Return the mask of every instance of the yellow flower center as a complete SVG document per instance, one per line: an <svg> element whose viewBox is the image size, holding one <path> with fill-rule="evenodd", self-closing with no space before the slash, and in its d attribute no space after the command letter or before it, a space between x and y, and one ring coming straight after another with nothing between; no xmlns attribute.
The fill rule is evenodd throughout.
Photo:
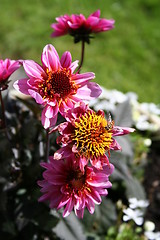
<svg viewBox="0 0 160 240"><path fill-rule="evenodd" d="M69 94L73 94L72 95L76 93L78 86L73 82L75 81L71 81L71 73L69 69L67 69L63 68L53 72L51 71L46 71L47 75L47 79L46 77L38 86L40 95L45 99L46 98L50 100L54 99L56 93L59 99L61 98L63 99L69 95Z"/></svg>
<svg viewBox="0 0 160 240"><path fill-rule="evenodd" d="M92 113L88 111L85 115L81 116L75 123L75 128L73 136L72 134L72 139L75 143L78 150L78 154L79 156L83 156L89 159L94 159L95 157L97 158L104 155L106 150L109 150L112 142L112 130L114 122L110 122L105 119L102 115L97 115L96 113L92 112Z"/></svg>

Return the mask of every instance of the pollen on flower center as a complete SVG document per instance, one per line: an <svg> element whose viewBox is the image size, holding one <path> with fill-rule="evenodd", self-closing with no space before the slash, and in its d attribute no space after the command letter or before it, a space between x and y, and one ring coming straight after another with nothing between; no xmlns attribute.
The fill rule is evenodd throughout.
<svg viewBox="0 0 160 240"><path fill-rule="evenodd" d="M75 143L76 146L78 150L78 154L87 158L90 159L96 158L104 155L106 150L109 150L112 142L112 133L113 121L109 126L106 119L101 115L97 115L96 113L92 112L92 113L88 111L85 115L81 116L75 123L75 128L73 136L72 134L72 139Z"/></svg>
<svg viewBox="0 0 160 240"><path fill-rule="evenodd" d="M68 70L64 68L65 69L60 69L56 71L52 72L47 71L47 78L46 78L38 85L39 91L39 92L44 99L47 98L51 100L55 97L55 95L59 97L60 98L64 98L70 94L75 94L78 87L75 85L74 81L71 81L71 77L70 70Z"/></svg>

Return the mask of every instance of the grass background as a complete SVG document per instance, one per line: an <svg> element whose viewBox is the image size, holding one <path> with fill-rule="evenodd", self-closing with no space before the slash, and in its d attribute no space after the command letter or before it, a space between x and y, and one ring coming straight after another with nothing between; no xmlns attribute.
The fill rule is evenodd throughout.
<svg viewBox="0 0 160 240"><path fill-rule="evenodd" d="M40 63L40 58L43 47L48 43L52 43L56 48L60 56L66 50L70 51L74 60L80 59L80 43L73 45L73 40L70 36L66 36L55 38L50 37L52 30L50 26L55 21L55 17L65 14L82 13L87 17L91 13L98 9L101 9L101 17L106 18L112 18L116 20L115 29L107 32L97 34L94 39L91 40L91 44L86 46L85 59L83 67L83 71L93 71L96 75L96 81L103 86L109 89L116 89L123 92L132 91L137 93L140 101L160 103L160 95L159 91L160 87L160 23L160 0L66 0L1 0L0 5L0 58L23 59L32 59Z"/></svg>

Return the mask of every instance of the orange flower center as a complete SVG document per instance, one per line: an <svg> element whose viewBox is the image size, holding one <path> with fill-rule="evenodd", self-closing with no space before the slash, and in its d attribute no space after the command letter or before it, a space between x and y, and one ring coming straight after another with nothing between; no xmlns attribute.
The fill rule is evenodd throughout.
<svg viewBox="0 0 160 240"><path fill-rule="evenodd" d="M78 154L79 156L83 156L89 159L93 159L104 155L106 150L109 150L112 142L112 130L114 122L112 121L110 122L105 119L102 115L97 115L96 113L92 112L92 113L88 111L85 115L81 116L75 123L75 128L73 136L72 134L72 139L75 143L78 150Z"/></svg>
<svg viewBox="0 0 160 240"><path fill-rule="evenodd" d="M55 94L59 99L62 98L62 99L66 97L70 94L74 95L76 93L78 86L73 82L75 81L71 81L71 73L69 69L65 69L64 67L64 69L60 69L56 71L52 72L50 71L46 71L47 75L47 79L46 77L38 86L40 95L45 99L47 98L47 99L51 100L55 98Z"/></svg>

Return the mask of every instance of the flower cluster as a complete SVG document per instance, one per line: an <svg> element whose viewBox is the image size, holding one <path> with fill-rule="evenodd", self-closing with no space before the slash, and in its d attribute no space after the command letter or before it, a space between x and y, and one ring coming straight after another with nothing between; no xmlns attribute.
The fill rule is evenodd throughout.
<svg viewBox="0 0 160 240"><path fill-rule="evenodd" d="M135 198L130 198L129 201L129 206L128 208L123 210L123 213L126 215L123 215L123 220L126 221L132 220L138 225L142 225L142 224L144 220L143 215L144 215L144 211L143 213L142 208L144 208L148 207L149 203L147 200L138 200Z"/></svg>
<svg viewBox="0 0 160 240"><path fill-rule="evenodd" d="M105 119L104 112L100 110L96 113L83 102L75 104L74 108L69 109L64 116L66 121L53 128L50 132L51 133L58 130L60 135L57 139L57 143L61 145L60 149L55 152L54 156L50 157L50 161L47 163L42 163L42 167L48 169L43 173L44 180L37 182L42 188L43 196L38 200L43 201L49 200L51 208L59 209L65 206L63 214L64 217L68 216L73 208L77 216L83 218L84 208L87 207L90 213L94 213L95 204L101 204L101 196L107 196L107 188L111 187L108 177L112 173L114 168L112 164L109 163L109 157L105 154L107 151L109 156L110 150L120 150L121 148L117 141L113 138L116 136L120 136L134 131L134 129L115 126L111 118Z"/></svg>
<svg viewBox="0 0 160 240"><path fill-rule="evenodd" d="M100 204L102 200L101 196L106 196L108 193L107 189L111 187L111 183L108 178L112 174L114 167L109 160L111 150L121 150L121 146L118 143L115 137L124 135L134 131L135 129L116 126L109 113L106 117L103 110L93 111L83 100L91 100L99 97L102 91L97 83L91 82L95 77L94 72L79 73L83 62L83 56L79 68L76 72L78 65L78 61L72 61L71 53L67 51L63 53L61 59L53 45L47 44L44 48L41 57L41 65L32 60L24 60L20 61L25 71L27 77L16 81L13 88L24 94L29 95L42 107L41 121L47 133L51 133L58 131L57 143L61 146L52 156L47 157L46 162L41 163L41 166L46 169L43 173L44 180L38 181L40 187L43 194L38 201L49 201L51 208L59 209L64 208L63 217L68 216L74 208L76 216L82 218L84 214L85 207L93 215L95 208L95 204ZM113 28L114 20L101 19L99 9L86 19L82 14L78 15L73 14L72 16L65 15L56 19L58 23L52 24L52 28L56 31L52 35L52 37L59 36L69 33L70 35L74 36L75 42L81 41L89 43L90 34L109 30ZM7 60L0 62L0 87L5 84L11 74L20 66L20 62ZM56 126L58 113L62 115L65 121ZM82 51L84 57L84 47Z"/></svg>

